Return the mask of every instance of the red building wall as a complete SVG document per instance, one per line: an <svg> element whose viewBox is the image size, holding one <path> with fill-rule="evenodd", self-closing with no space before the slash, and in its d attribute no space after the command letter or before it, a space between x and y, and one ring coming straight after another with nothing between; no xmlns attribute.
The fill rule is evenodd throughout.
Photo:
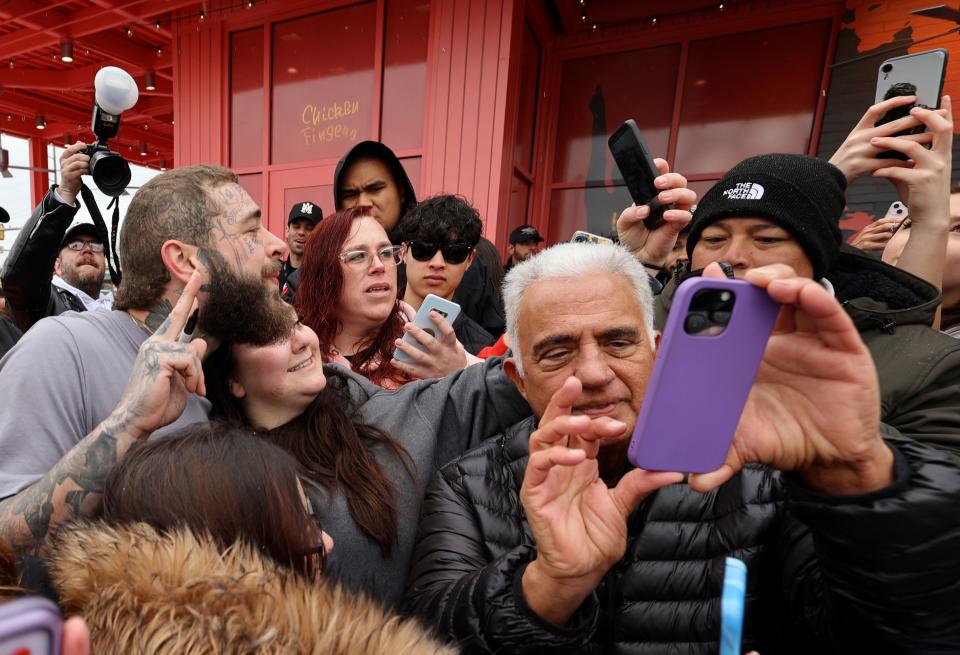
<svg viewBox="0 0 960 655"><path fill-rule="evenodd" d="M461 193L481 211L487 235L494 239L503 229L501 202L511 44L516 7L514 0L487 2L475 0L425 0L419 4L429 9L426 51L426 81L419 86L388 80L390 50L398 30L384 28L398 2L374 0L368 2L275 0L248 10L240 9L219 14L214 6L203 26L188 25L175 35L175 133L176 165L214 163L233 167L252 196L266 209L269 229L282 234L289 206L302 199L316 200L327 214L333 211L331 185L336 161L355 142L368 138L381 139L397 151L408 171L420 197L440 192ZM285 73L270 65L271 40L278 25L327 12L349 13L363 6L376 13L373 113L365 114L373 128L348 133L335 152L327 147L315 157L296 154L283 161L277 158L277 139L291 140L276 132L271 120L290 107L271 107L271 81ZM231 163L231 34L260 27L266 43L262 127L259 131L246 124L251 139L263 139L262 158L251 165ZM409 112L416 116L419 110L423 125L397 124ZM406 136L422 128L422 138L406 143ZM304 44L303 56L309 56L309 44ZM299 124L281 128L299 131ZM343 91L348 97L354 91L344 87ZM368 113L370 101L362 104Z"/></svg>

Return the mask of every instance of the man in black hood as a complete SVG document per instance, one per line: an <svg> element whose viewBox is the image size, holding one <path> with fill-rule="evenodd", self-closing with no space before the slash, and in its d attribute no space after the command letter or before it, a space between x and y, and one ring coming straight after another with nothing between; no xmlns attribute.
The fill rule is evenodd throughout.
<svg viewBox="0 0 960 655"><path fill-rule="evenodd" d="M398 227L400 219L417 201L414 189L401 163L392 150L382 143L374 141L364 141L354 146L339 162L334 173L334 198L336 211L360 205L370 206L374 217L380 222L394 244L399 243L400 237Z"/></svg>
<svg viewBox="0 0 960 655"><path fill-rule="evenodd" d="M372 207L373 216L380 222L394 244L400 244L399 221L417 201L415 191L400 161L390 148L378 141L363 141L351 148L338 163L334 175L334 198L336 211L360 205ZM505 331L505 321L503 311L499 305L489 271L481 261L475 261L466 272L452 300L461 306L461 311L479 324L492 335L497 336ZM293 273L288 279L289 292L286 297L291 297L299 282L299 273ZM405 287L405 271L402 266L398 270L398 287Z"/></svg>

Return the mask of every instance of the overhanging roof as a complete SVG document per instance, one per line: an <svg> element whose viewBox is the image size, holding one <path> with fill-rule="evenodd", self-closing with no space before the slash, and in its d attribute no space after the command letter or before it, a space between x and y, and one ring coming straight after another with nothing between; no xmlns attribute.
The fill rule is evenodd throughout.
<svg viewBox="0 0 960 655"><path fill-rule="evenodd" d="M200 12L201 0L0 0L0 132L26 137L36 137L62 145L66 139L91 141L93 136L90 130L94 74L103 66L112 65L124 68L136 79L141 94L138 103L123 115L119 137L110 144L133 162L157 168L163 160L173 165L172 34L177 12ZM73 43L73 62L62 62L60 43ZM144 76L153 70L156 80L156 91L145 90ZM38 130L35 125L37 114L45 117L46 129ZM140 144L147 144L148 155L140 156Z"/></svg>

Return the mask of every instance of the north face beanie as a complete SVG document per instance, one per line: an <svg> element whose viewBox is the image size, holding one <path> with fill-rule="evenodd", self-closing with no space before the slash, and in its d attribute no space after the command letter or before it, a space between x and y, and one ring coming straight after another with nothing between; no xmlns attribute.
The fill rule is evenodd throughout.
<svg viewBox="0 0 960 655"><path fill-rule="evenodd" d="M790 154L769 154L749 158L736 165L705 194L694 211L687 243L687 252L690 257L705 228L715 221L732 217L755 217L768 219L788 231L796 240L812 263L815 280L823 277L838 257L842 238L838 223L845 205L846 179L841 171L829 163L814 157Z"/></svg>

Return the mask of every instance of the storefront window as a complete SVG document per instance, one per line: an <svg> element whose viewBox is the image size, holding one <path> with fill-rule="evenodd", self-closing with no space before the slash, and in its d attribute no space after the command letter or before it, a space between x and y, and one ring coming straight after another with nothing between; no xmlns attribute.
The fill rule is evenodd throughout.
<svg viewBox="0 0 960 655"><path fill-rule="evenodd" d="M630 203L629 195L622 186L622 179L610 155L607 143L608 136L627 118L634 118L649 149L656 156L666 157L680 56L680 45L667 46L567 61L563 68L554 172L554 189L550 212L550 240L567 241L575 230L582 229L602 235L613 235L616 216Z"/></svg>
<svg viewBox="0 0 960 655"><path fill-rule="evenodd" d="M567 61L563 67L553 181L579 184L612 182L614 165L607 146L607 137L628 117L635 120L650 151L656 156L666 156L672 115L680 52L680 45L661 47Z"/></svg>
<svg viewBox="0 0 960 655"><path fill-rule="evenodd" d="M686 174L722 173L744 158L757 154L772 152L804 153L808 151L831 25L830 21L818 21L694 42L690 44L684 87L675 166Z"/></svg>
<svg viewBox="0 0 960 655"><path fill-rule="evenodd" d="M430 3L423 0L386 0L386 19L381 124L381 140L396 151L422 147L424 107L426 88L426 66Z"/></svg>
<svg viewBox="0 0 960 655"><path fill-rule="evenodd" d="M620 212L631 204L629 193L624 186L611 187L595 186L597 187L564 189L552 191L549 228L546 236L549 243L569 241L575 231L585 229L593 233L608 236L615 234L615 222Z"/></svg>
<svg viewBox="0 0 960 655"><path fill-rule="evenodd" d="M238 168L262 165L263 139L263 28L257 28L233 33L231 37L230 81L231 87L231 139L230 166Z"/></svg>
<svg viewBox="0 0 960 655"><path fill-rule="evenodd" d="M272 146L271 163L287 163L340 157L355 143L372 137L376 20L376 3L368 2L276 24L273 30Z"/></svg>
<svg viewBox="0 0 960 655"><path fill-rule="evenodd" d="M525 25L521 59L521 70L516 142L514 156L514 164L531 175L533 166L533 150L536 120L537 100L539 89L539 76L541 57L541 48L529 24Z"/></svg>

